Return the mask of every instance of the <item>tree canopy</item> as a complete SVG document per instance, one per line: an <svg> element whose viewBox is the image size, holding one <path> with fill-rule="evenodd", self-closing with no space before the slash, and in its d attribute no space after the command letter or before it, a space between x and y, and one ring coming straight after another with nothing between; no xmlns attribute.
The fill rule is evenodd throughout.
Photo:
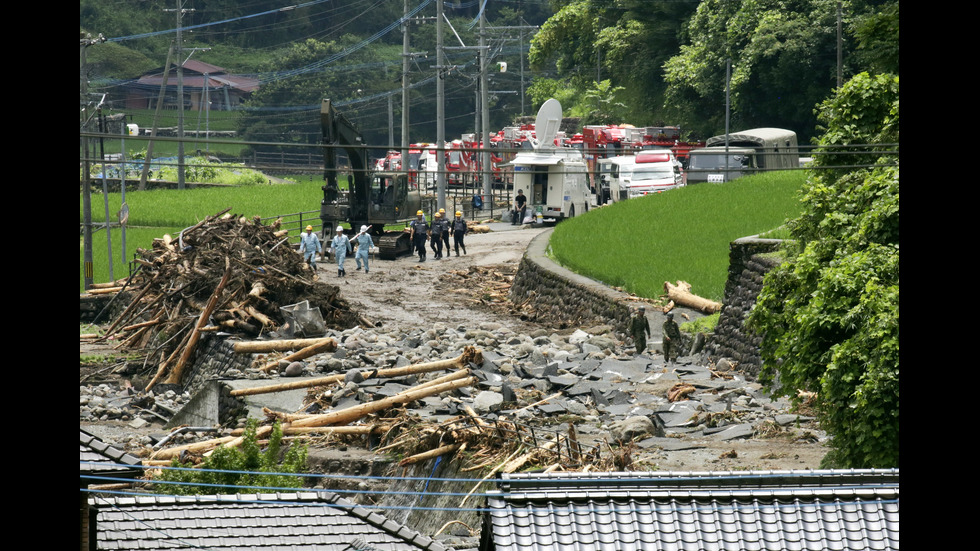
<svg viewBox="0 0 980 551"><path fill-rule="evenodd" d="M832 437L832 451L825 460L830 467L899 467L899 77L861 73L846 83L835 96L819 104L818 117L825 124L810 177L802 198L803 214L789 225L794 241L788 251L789 260L769 273L748 323L763 336L762 353L764 364L760 377L779 393L795 396L797 390L816 392L821 425ZM868 165L854 170L841 166Z"/></svg>

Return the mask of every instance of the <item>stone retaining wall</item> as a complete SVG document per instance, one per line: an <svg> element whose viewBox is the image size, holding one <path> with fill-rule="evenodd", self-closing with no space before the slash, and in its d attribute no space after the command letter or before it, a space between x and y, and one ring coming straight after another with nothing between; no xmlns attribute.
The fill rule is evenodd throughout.
<svg viewBox="0 0 980 551"><path fill-rule="evenodd" d="M725 357L738 362L739 369L753 376L757 375L761 368L762 362L759 351L761 338L743 326L744 321L755 304L758 295L761 290L765 274L780 263L781 259L775 253L779 248L781 240L748 237L735 240L730 246L730 262L725 291L724 305L716 329L705 349L706 358L715 359Z"/></svg>
<svg viewBox="0 0 980 551"><path fill-rule="evenodd" d="M571 327L587 327L604 324L611 325L618 331L624 331L630 315L629 308L630 300L629 295L610 289L604 285L565 269L547 257L546 252L552 230L546 230L531 240L522 258L510 292L510 300L515 304L521 304L528 300L535 312L535 321L546 321L561 329Z"/></svg>
<svg viewBox="0 0 980 551"><path fill-rule="evenodd" d="M528 300L533 307L537 321L547 321L559 328L580 327L603 324L613 325L618 331L625 331L632 299L629 295L610 289L604 285L565 269L548 258L546 253L551 230L541 233L532 240L523 257L510 292L510 300L518 305ZM760 338L744 327L745 318L751 310L762 287L764 275L781 261L772 254L779 249L781 240L748 237L735 240L730 247L730 261L723 308L715 331L709 338L700 358L707 363L724 357L738 362L740 369L752 376L757 375L761 366L759 351Z"/></svg>

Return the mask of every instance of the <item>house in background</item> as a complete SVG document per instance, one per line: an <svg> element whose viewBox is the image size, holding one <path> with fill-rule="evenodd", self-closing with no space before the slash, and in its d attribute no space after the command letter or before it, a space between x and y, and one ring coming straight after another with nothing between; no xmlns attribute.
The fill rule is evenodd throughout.
<svg viewBox="0 0 980 551"><path fill-rule="evenodd" d="M899 550L899 470L880 470L769 471L712 473L654 472L518 474L502 475L496 491L489 492L482 530L480 551L552 551L611 550L621 551L752 550Z"/></svg>
<svg viewBox="0 0 980 551"><path fill-rule="evenodd" d="M249 76L228 74L224 68L194 60L187 60L183 66L183 101L185 110L192 111L203 110L205 103L210 103L210 110L235 110L259 87L259 79ZM126 109L156 109L164 76L162 67L144 74L138 79L124 85L125 105ZM177 67L172 67L168 76L163 108L176 110L179 106L177 95Z"/></svg>

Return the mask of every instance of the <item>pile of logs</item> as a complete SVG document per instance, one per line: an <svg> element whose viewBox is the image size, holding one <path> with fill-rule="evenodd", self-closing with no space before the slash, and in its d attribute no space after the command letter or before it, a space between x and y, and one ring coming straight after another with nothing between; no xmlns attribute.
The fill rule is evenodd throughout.
<svg viewBox="0 0 980 551"><path fill-rule="evenodd" d="M290 245L287 230L281 230L279 221L267 226L257 218L247 219L228 214L226 210L182 231L176 240L168 236L155 240L151 250L138 249L138 271L123 288L128 305L105 333L105 338L120 342L122 348L145 351L156 372L146 390L161 381L178 385L202 335L206 331L222 331L252 338L279 329L285 321L279 307L308 300L311 308L319 308L327 327L346 329L357 323L357 316L339 296L339 289L335 286L314 282L314 274Z"/></svg>
<svg viewBox="0 0 980 551"><path fill-rule="evenodd" d="M472 408L451 394L455 389L473 386L478 380L471 368L482 363L482 351L468 345L459 357L395 368L363 370L363 377L376 379L431 373L435 377L394 395L336 409L327 408L319 413L284 413L265 409L266 420L255 431L259 439L267 438L278 421L287 440L322 438L361 438L374 434L382 443L375 453L398 453L404 457L398 464L403 467L440 456L456 457L464 461L461 471L483 471L487 478L498 472L515 472L530 465L545 465L550 470L592 470L610 467L613 456L600 457L599 447L581 444L573 425L569 424L568 434L533 428L501 416L491 422L478 416ZM198 463L216 448L240 446L243 428L227 436L154 451L142 461L146 465L165 466L176 456ZM233 396L254 395L303 388L310 388L308 399L324 404L323 396L342 384L350 373L230 391ZM407 407L413 402L427 397L446 394L458 404L459 415L438 423L408 413ZM543 404L561 395L560 393L519 408L524 409Z"/></svg>

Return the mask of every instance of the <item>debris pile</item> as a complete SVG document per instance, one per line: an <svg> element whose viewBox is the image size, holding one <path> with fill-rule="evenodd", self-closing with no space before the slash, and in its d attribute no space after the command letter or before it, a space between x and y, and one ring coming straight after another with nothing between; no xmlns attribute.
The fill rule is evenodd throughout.
<svg viewBox="0 0 980 551"><path fill-rule="evenodd" d="M267 226L257 218L249 219L229 214L226 210L182 231L176 240L168 236L155 240L151 250L139 249L138 270L124 288L133 299L106 332L105 337L120 342L122 348L147 351L147 362L157 370L146 390L158 382L178 384L202 334L208 331L222 331L253 338L280 330L286 321L282 307L308 300L309 308L318 308L326 326L343 329L356 324L358 317L340 297L336 286L314 282L315 276L289 244L288 231L280 229L279 221Z"/></svg>

